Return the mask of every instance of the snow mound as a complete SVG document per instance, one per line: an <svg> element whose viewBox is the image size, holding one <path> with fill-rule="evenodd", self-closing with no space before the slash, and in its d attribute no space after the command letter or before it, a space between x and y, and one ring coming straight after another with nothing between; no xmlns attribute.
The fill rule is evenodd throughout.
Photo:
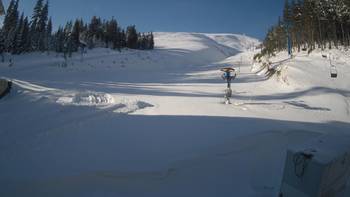
<svg viewBox="0 0 350 197"><path fill-rule="evenodd" d="M129 114L134 113L140 110L144 109L155 106L146 102L132 99L120 98L114 98L112 95L104 93L86 92L83 93L79 93L69 96L60 97L56 102L62 105L67 106L76 106L99 107L102 109L108 108L115 113L122 114Z"/></svg>
<svg viewBox="0 0 350 197"><path fill-rule="evenodd" d="M58 103L65 105L86 106L92 106L107 105L114 104L114 99L110 94L100 93L95 93L87 92L85 93L79 93L72 96L69 96L61 97L57 100L57 104Z"/></svg>

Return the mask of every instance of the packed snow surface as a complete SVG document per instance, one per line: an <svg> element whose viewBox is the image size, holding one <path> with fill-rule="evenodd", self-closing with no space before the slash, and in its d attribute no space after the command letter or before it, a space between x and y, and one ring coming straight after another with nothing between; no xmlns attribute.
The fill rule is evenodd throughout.
<svg viewBox="0 0 350 197"><path fill-rule="evenodd" d="M0 63L0 77L13 80L13 91L0 101L0 196L106 196L135 197L222 196L263 197L278 196L287 147L305 143L322 135L346 136L350 135L350 53L344 50L316 51L311 54L297 53L295 59L289 59L284 52L271 59L277 72L269 78L265 70L251 60L255 53L252 49L259 44L258 40L246 36L230 34L168 33L155 33L156 49L151 51L124 50L120 52L102 48L90 50L84 55L76 54L65 64L61 54L38 53L13 56L14 64L11 68L7 63ZM226 85L221 78L220 68L234 65L239 75L232 85L233 96L231 105L224 105L224 92ZM331 64L337 68L338 78L330 78Z"/></svg>

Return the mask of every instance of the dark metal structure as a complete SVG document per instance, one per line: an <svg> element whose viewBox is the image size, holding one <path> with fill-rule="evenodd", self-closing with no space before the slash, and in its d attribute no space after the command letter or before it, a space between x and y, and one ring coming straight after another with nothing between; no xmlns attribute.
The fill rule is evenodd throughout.
<svg viewBox="0 0 350 197"><path fill-rule="evenodd" d="M225 104L231 104L230 99L232 96L231 82L235 79L237 75L235 71L236 70L230 67L226 67L228 68L223 68L219 70L223 72L222 79L226 81L227 81L227 89L225 91L225 97L224 95L225 100Z"/></svg>

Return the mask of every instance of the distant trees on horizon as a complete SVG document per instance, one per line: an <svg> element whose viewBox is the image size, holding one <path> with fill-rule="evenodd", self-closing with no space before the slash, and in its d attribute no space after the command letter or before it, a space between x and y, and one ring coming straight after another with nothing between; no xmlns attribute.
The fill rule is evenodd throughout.
<svg viewBox="0 0 350 197"><path fill-rule="evenodd" d="M293 49L298 51L305 50L310 52L315 49L318 48L324 49L342 46L349 47L350 45L350 0L286 0L283 12L283 16L279 18L278 23L269 30L263 43L264 48L262 53L270 55L283 50L287 50L287 39L289 35Z"/></svg>
<svg viewBox="0 0 350 197"><path fill-rule="evenodd" d="M49 5L48 1L41 0L37 0L36 4L34 8L32 17L28 18L22 12L20 16L18 9L19 5L19 0L11 0L5 16L2 28L0 30L0 55L6 52L16 54L39 51L43 52L48 51L54 51L67 54L71 56L72 53L77 51L81 47L87 47L91 49L97 47L102 47L120 50L123 48L146 50L154 49L154 40L153 33L141 33L137 31L135 26L128 26L125 31L118 23L116 19L103 20L95 15L88 24L81 19L77 19L74 21L69 21L63 26L58 27L57 31L53 32L53 24L52 19L49 15Z"/></svg>

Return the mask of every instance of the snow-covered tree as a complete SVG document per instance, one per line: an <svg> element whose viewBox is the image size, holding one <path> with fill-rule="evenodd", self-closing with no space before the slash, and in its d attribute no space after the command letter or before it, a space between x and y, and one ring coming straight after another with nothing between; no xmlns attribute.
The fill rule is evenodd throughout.
<svg viewBox="0 0 350 197"><path fill-rule="evenodd" d="M48 12L49 6L48 1L46 1L45 5L43 0L38 0L34 8L34 10L31 23L31 27L30 36L31 34L32 47L34 51L37 50L43 51L47 50L46 39L46 32L47 34L46 28L48 20Z"/></svg>
<svg viewBox="0 0 350 197"><path fill-rule="evenodd" d="M38 0L34 8L33 14L31 20L30 34L31 46L32 50L34 50L34 51L39 49L40 30L40 26L39 22L41 15L43 7L43 0Z"/></svg>
<svg viewBox="0 0 350 197"><path fill-rule="evenodd" d="M286 0L283 12L283 20L284 26L289 26L289 33L292 39L292 43L295 48L299 50L302 48L310 51L316 48L317 46L323 49L327 46L330 48L339 46L339 44L349 47L350 45L350 0L291 0L293 1ZM269 31L266 37L265 42L266 46L271 47L275 46L277 50L281 50L279 46L271 43L277 41L274 39L270 39L272 35L278 34L278 37L285 37L282 32L276 31ZM278 30L279 23L271 29ZM272 50L264 50L268 52Z"/></svg>
<svg viewBox="0 0 350 197"><path fill-rule="evenodd" d="M16 38L16 32L18 23L19 11L18 13L19 0L11 0L4 19L3 28L3 33L5 40L5 50L11 53L14 47L14 43Z"/></svg>
<svg viewBox="0 0 350 197"><path fill-rule="evenodd" d="M53 32L53 25L52 20L49 16L49 5L48 0L37 0L30 20L22 14L20 18L18 10L19 0L10 0L9 6L5 17L2 30L3 42L3 51L18 54L25 52L54 50L58 52L64 52L70 56L72 52L76 52L82 43L87 44L89 48L100 47L105 47L119 50L126 47L133 49L140 49L145 50L154 48L154 39L152 33L138 33L135 26L130 26L125 30L119 26L117 20L113 18L110 20L102 20L96 16L92 17L90 23L84 23L82 19L75 20L74 24L69 21L64 28L60 27L56 32Z"/></svg>

